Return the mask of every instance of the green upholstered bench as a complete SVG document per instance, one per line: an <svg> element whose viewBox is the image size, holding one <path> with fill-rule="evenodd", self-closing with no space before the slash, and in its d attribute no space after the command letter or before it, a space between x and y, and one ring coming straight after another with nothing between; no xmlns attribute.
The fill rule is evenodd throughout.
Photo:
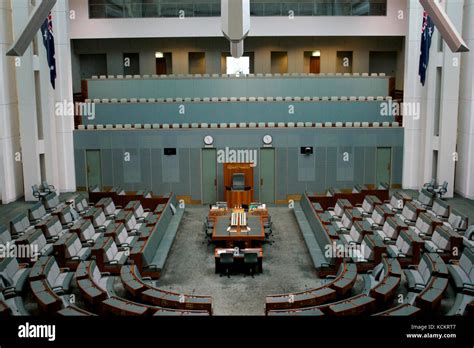
<svg viewBox="0 0 474 348"><path fill-rule="evenodd" d="M376 316L415 316L421 313L421 309L411 305L407 304L403 304L398 306L376 314L373 315Z"/></svg>
<svg viewBox="0 0 474 348"><path fill-rule="evenodd" d="M4 292L5 296L10 295L20 294L24 292L26 288L25 285L31 271L26 264L19 264L16 258L8 257L9 258L0 259L0 280L2 285L0 288L0 292Z"/></svg>
<svg viewBox="0 0 474 348"><path fill-rule="evenodd" d="M339 303L328 306L328 312L333 315L340 316L350 316L368 314L372 312L375 307L375 299L365 295L361 295L354 297L347 300Z"/></svg>
<svg viewBox="0 0 474 348"><path fill-rule="evenodd" d="M144 305L133 302L122 298L116 297L112 297L102 302L102 309L104 314L118 315L123 316L144 316L152 314L157 310L153 308L145 305Z"/></svg>
<svg viewBox="0 0 474 348"><path fill-rule="evenodd" d="M69 306L69 307L59 310L56 314L60 316L77 317L83 317L83 316L87 317L94 316L98 316L95 314L78 307L74 306Z"/></svg>

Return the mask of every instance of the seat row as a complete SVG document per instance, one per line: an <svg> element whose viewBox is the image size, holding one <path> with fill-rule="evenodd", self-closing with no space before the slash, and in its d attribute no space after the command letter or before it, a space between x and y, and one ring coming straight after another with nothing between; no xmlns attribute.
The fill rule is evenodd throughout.
<svg viewBox="0 0 474 348"><path fill-rule="evenodd" d="M365 293L373 297L377 297L369 285L383 274L384 280L379 279L383 292L396 290L400 283L395 277L387 278L385 272L380 273L382 267L379 263L379 258L385 255L405 268L404 275L407 280L409 292L407 303L425 311L438 309L448 285L447 262L457 295L455 304L449 314L461 314L466 311L473 299L473 271L472 262L473 256L472 239L474 225L469 227L467 217L451 207L447 203L426 190L422 189L414 199L402 192L395 192L389 200L381 200L375 196L367 195L362 204L351 205L350 195L338 199L333 207L323 210L324 198L318 198L309 205L323 228L316 229L315 233L323 234L333 243L343 243L348 249L355 248L361 255L342 258L344 262L355 262L358 272L365 272Z"/></svg>
<svg viewBox="0 0 474 348"><path fill-rule="evenodd" d="M273 122L263 123L213 123L209 124L207 123L157 124L118 124L96 125L92 124L86 125L78 125L77 130L132 130L143 129L147 130L156 129L195 129L204 128L217 129L258 128L342 128L396 128L400 127L400 122L371 122L334 122L319 123L307 122L290 122L286 123L282 122L277 123Z"/></svg>
<svg viewBox="0 0 474 348"><path fill-rule="evenodd" d="M282 73L284 74L277 73L273 74L267 73L266 74L260 73L255 74L240 75L228 74L181 74L159 75L154 74L152 75L95 75L91 76L93 80L102 79L148 79L152 78L154 79L159 78L164 79L187 78L227 78L231 77L250 78L260 78L264 77L268 78L275 77L336 77L386 77L385 73L335 73L323 73L319 74L305 73Z"/></svg>
<svg viewBox="0 0 474 348"><path fill-rule="evenodd" d="M329 102L345 102L349 101L354 102L371 102L376 101L380 102L387 101L391 101L393 97L387 96L353 96L311 97L307 96L303 97L292 97L288 96L286 97L216 97L194 98L129 98L131 99L123 98L119 99L115 98L111 99L106 98L102 99L86 99L84 103L104 104L115 103L125 104L148 103L211 103L240 102Z"/></svg>
<svg viewBox="0 0 474 348"><path fill-rule="evenodd" d="M162 290L150 284L151 278L142 277L138 268L136 265L132 265L122 267L120 275L123 285L133 298L138 299L143 303L149 303L159 307L186 310L193 310L204 311L212 315L212 298L208 296L200 296L180 294L173 292Z"/></svg>
<svg viewBox="0 0 474 348"><path fill-rule="evenodd" d="M270 295L266 297L265 309L266 315L271 311L287 309L291 309L318 306L335 300L345 295L351 290L355 283L357 278L357 270L354 264L346 263L342 263L340 266L336 276L326 278L329 279L320 286L316 288L300 292L290 294Z"/></svg>

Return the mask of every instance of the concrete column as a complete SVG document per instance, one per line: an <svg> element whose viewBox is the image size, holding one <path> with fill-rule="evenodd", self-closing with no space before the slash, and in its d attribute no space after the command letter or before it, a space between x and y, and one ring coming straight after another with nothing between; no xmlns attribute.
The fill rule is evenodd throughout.
<svg viewBox="0 0 474 348"><path fill-rule="evenodd" d="M53 14L57 72L56 89L54 95L54 99L56 103L73 103L73 83L71 61L71 47L69 35L69 26L70 18L68 1L58 1L53 11ZM53 147L52 152L56 152L57 183L60 192L74 192L76 189L74 151L73 137L74 119L73 115L64 115L58 116L53 113L51 114L55 121L55 134L50 135L56 139L57 152Z"/></svg>
<svg viewBox="0 0 474 348"><path fill-rule="evenodd" d="M421 86L418 75L423 9L417 0L407 0L408 32L406 39L405 71L404 92L404 103L421 104ZM405 116L403 121L404 127L404 156L402 185L404 189L418 189L420 186L420 177L421 173L420 166L420 162L422 158L421 143L422 132L420 119L412 117Z"/></svg>
<svg viewBox="0 0 474 348"><path fill-rule="evenodd" d="M21 153L18 118L18 104L15 85L15 60L11 57L6 57L6 53L12 44L12 13L10 1L0 1L0 22L3 28L0 32L0 136L0 199L4 205L11 202L19 198L23 195L23 179L21 161Z"/></svg>
<svg viewBox="0 0 474 348"><path fill-rule="evenodd" d="M437 177L439 183L446 181L449 183L447 197L452 197L454 193L455 177L455 162L452 155L456 153L458 121L459 97L461 59L461 54L452 52L446 44L443 44L441 93L440 108L439 141ZM463 12L464 0L445 0L447 14L458 30L462 32ZM436 41L432 44L436 47Z"/></svg>
<svg viewBox="0 0 474 348"><path fill-rule="evenodd" d="M18 64L16 67L16 87L18 99L19 123L21 138L24 190L25 200L30 201L34 200L32 192L31 186L40 183L41 179L39 155L40 155L40 149L38 135L38 127L36 98L35 77L35 62L32 45L30 45L23 56L17 59ZM13 33L15 38L18 37L29 17L30 11L29 0L14 0L12 4Z"/></svg>
<svg viewBox="0 0 474 348"><path fill-rule="evenodd" d="M456 182L455 191L461 195L470 199L474 199L474 50L474 0L465 0L464 7L463 34L463 38L471 49L470 53L463 53L461 59L461 83L460 81L461 92L459 100L458 146L457 148L459 159L456 166Z"/></svg>
<svg viewBox="0 0 474 348"><path fill-rule="evenodd" d="M410 0L408 4L409 28L406 47L405 74L405 103L419 103L421 112L419 120L409 116L404 116L405 138L403 180L403 187L407 189L419 189L425 183L435 178L439 184L448 181L448 192L446 197L453 197L455 163L452 158L456 150L457 133L457 116L459 92L460 64L460 54L453 54L445 43L441 52L439 48L439 33L436 29L433 37L426 83L424 87L420 83L418 73L423 9L417 0ZM446 10L453 23L460 29L462 25L462 12L464 0L445 1ZM435 174L433 168L433 155L435 150L438 151L438 160ZM437 110L439 110L439 136L435 131ZM437 75L441 77L438 90ZM441 75L437 73L441 68Z"/></svg>

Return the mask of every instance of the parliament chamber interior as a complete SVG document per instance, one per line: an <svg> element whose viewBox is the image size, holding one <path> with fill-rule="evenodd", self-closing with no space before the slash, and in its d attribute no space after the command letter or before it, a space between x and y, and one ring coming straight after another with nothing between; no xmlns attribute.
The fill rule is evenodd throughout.
<svg viewBox="0 0 474 348"><path fill-rule="evenodd" d="M405 324L394 340L426 332L419 320L442 320L444 328L430 331L430 336L405 342L424 342L436 338L450 344L473 340L468 330L474 316L474 58L474 0L62 0L1 0L0 5L0 345L47 334L30 324L50 320L58 327L56 341L67 331L101 318L97 330L113 317L142 317L151 335L154 325L171 322L169 317L200 317L174 321L175 325L206 325L194 335L212 335L218 324L233 337L231 325L271 325L299 323L338 335L337 325L361 325L360 332L379 331L393 319ZM454 319L461 326L445 328ZM243 322L225 322L231 316Z"/></svg>

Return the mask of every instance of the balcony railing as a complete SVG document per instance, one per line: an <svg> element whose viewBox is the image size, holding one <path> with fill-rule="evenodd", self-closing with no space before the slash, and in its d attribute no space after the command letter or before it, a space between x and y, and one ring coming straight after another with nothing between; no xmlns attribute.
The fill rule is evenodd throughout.
<svg viewBox="0 0 474 348"><path fill-rule="evenodd" d="M188 0L184 1L156 0L89 0L89 18L149 18L172 17L218 17L221 13L219 0ZM369 16L386 16L387 10L387 0L311 0L305 0L296 2L274 1L266 1L252 0L250 6L251 16Z"/></svg>

